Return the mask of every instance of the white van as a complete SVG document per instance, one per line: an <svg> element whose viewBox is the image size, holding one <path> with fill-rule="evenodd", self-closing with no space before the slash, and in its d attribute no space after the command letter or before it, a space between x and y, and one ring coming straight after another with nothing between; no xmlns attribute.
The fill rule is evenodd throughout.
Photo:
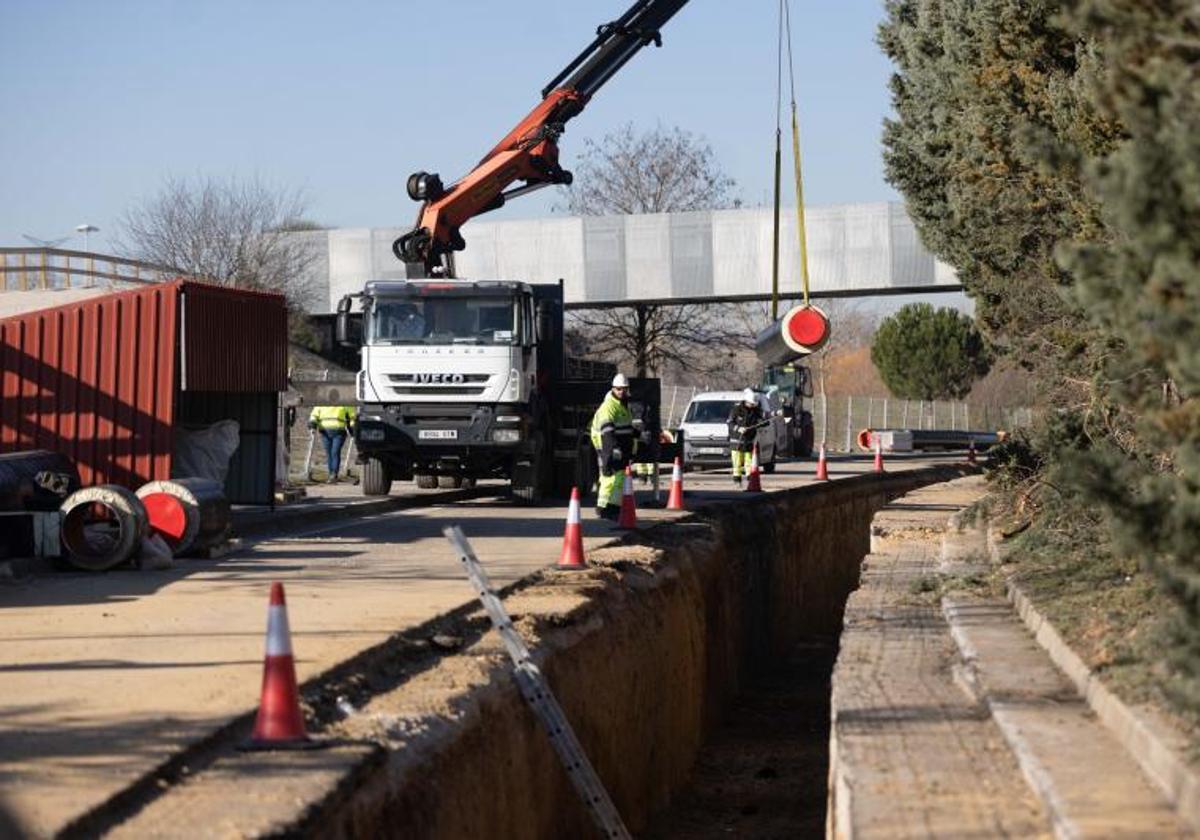
<svg viewBox="0 0 1200 840"><path fill-rule="evenodd" d="M727 422L734 405L742 400L742 390L706 392L698 394L688 403L681 425L684 435L684 468L722 466L729 467L731 463L729 433ZM760 466L764 472L773 472L787 432L786 419L777 413L782 407L777 391L773 389L769 393L755 392L764 417L770 421L758 430L756 441L758 445Z"/></svg>

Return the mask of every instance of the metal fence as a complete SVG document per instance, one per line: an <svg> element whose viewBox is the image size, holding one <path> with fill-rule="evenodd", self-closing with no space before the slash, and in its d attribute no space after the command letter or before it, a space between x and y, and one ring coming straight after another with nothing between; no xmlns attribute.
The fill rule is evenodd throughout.
<svg viewBox="0 0 1200 840"><path fill-rule="evenodd" d="M935 429L969 431L1007 431L1031 425L1033 421L1033 410L1024 406L1007 406L971 401L930 401L847 395L830 396L826 399L819 396L804 401L805 409L813 413L816 442L824 441L829 449L835 451L851 451L856 449L855 438L862 428ZM691 399L697 394L710 389L702 387L664 385L662 390L665 427L674 428L681 422Z"/></svg>
<svg viewBox="0 0 1200 840"><path fill-rule="evenodd" d="M96 253L49 248L0 248L0 291L24 291L87 288L123 289L183 277L181 272L153 264Z"/></svg>

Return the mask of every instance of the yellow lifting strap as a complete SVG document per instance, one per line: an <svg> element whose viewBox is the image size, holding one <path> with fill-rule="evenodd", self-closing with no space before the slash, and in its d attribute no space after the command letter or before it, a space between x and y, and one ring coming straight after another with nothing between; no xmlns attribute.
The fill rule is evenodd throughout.
<svg viewBox="0 0 1200 840"><path fill-rule="evenodd" d="M798 111L796 102L790 26L790 8L788 0L779 0L779 22L777 56L777 114L775 138L774 177L774 216L771 313L772 320L778 320L779 282L780 213L780 142L781 138L780 115L782 100L782 71L785 31L790 83L794 173L795 179L798 244L804 305L809 305L809 273L800 145Z"/></svg>
<svg viewBox="0 0 1200 840"><path fill-rule="evenodd" d="M798 113L795 95L794 72L792 53L790 22L790 9L788 0L781 0L782 13L780 25L786 27L789 74L791 95L791 111L797 218L797 231L804 305L809 305L809 273L805 219Z"/></svg>

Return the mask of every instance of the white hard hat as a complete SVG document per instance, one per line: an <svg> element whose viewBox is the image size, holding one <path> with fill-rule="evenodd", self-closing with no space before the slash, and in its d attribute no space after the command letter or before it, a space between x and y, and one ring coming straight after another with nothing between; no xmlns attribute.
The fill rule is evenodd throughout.
<svg viewBox="0 0 1200 840"><path fill-rule="evenodd" d="M757 402L755 392L750 388L746 388L742 393L742 399L745 404L754 404Z"/></svg>
<svg viewBox="0 0 1200 840"><path fill-rule="evenodd" d="M614 376L610 387L621 387L628 388L629 384L628 380L624 374L619 373Z"/></svg>

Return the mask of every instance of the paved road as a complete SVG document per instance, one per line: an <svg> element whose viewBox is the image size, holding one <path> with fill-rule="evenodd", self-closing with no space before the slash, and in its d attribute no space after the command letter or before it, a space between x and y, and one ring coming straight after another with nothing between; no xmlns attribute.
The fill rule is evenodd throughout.
<svg viewBox="0 0 1200 840"><path fill-rule="evenodd" d="M497 585L507 583L556 561L562 543L563 507L517 508L485 487L478 498L447 504L429 504L349 520L250 545L240 553L215 561L182 561L178 568L160 572L118 571L101 574L58 573L0 589L0 798L32 831L46 835L109 798L186 745L257 705L261 675L268 586L273 579L285 582L299 680L303 681L402 630L470 601L471 592L440 530L448 523L461 523ZM688 473L686 484L690 504L740 499L726 473ZM768 492L810 482L813 463L781 464L778 474L763 477ZM585 509L585 547L594 548L620 532ZM871 470L869 457L831 463L832 477ZM891 459L890 470L922 467L947 457ZM643 523L680 515L659 509L641 509Z"/></svg>

